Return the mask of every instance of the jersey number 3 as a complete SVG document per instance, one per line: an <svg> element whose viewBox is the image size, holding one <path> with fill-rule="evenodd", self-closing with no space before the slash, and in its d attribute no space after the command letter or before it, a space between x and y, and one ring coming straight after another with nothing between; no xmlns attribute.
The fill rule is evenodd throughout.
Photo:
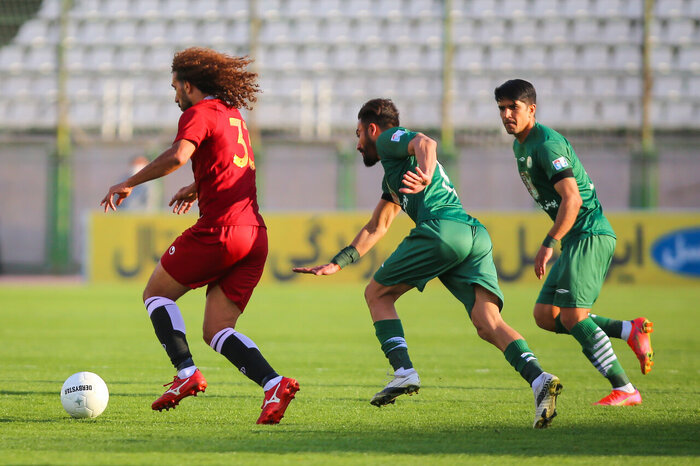
<svg viewBox="0 0 700 466"><path fill-rule="evenodd" d="M249 157L248 149L249 145L249 141L244 138L243 128L247 130L245 122L237 118L229 118L230 125L236 127L238 131L238 142L243 148L244 153L242 157L238 154L234 154L233 158L233 162L236 166L243 168L249 165L253 171L255 169L255 165L253 159Z"/></svg>

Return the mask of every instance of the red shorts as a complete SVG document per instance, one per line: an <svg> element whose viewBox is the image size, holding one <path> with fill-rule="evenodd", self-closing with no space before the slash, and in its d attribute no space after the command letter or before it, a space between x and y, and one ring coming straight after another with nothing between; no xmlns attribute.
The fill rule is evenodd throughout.
<svg viewBox="0 0 700 466"><path fill-rule="evenodd" d="M230 299L243 311L262 275L268 251L268 242L266 228L259 226L241 225L204 228L195 225L182 233L161 257L161 266L179 283L193 289L206 285L210 287L220 285L225 295Z"/></svg>

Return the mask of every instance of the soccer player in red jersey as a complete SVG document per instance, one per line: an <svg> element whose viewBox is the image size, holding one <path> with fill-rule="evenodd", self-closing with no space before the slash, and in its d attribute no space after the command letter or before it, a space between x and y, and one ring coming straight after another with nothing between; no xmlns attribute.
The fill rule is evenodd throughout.
<svg viewBox="0 0 700 466"><path fill-rule="evenodd" d="M203 330L204 340L216 351L223 355L244 374L263 388L265 395L258 423L277 424L300 386L296 380L278 375L268 363L252 340L234 329L262 274L268 250L266 228L257 203L254 158L246 125L238 109L251 107L258 91L257 75L246 70L250 60L246 57L234 57L203 48L190 48L175 54L172 65L172 86L175 90L175 101L182 111L173 145L140 171L121 183L112 186L101 202L105 212L116 209L138 184L167 175L191 160L195 182L179 190L170 201L174 214L186 213L197 200L200 212L198 221L178 237L161 257L143 292L143 298L157 336L178 372L165 393L152 404L153 410L172 409L184 398L206 389L207 382L193 361L186 338L184 321L175 301L191 289L207 285Z"/></svg>

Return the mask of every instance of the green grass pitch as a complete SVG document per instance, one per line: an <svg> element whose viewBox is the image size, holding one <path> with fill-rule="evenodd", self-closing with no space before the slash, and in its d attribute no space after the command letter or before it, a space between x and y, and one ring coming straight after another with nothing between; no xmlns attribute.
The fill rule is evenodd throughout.
<svg viewBox="0 0 700 466"><path fill-rule="evenodd" d="M642 377L635 357L623 341L613 340L614 347L629 376L642 393L644 404L635 408L596 407L591 404L608 393L609 385L588 363L574 339L538 330L530 315L537 288L505 285L505 320L524 335L545 369L560 376L564 386L553 427L543 431L532 430L533 400L531 390L494 347L480 340L462 308L436 281L422 294L412 291L397 302L409 348L423 385L418 395L398 398L396 404L379 409L369 405L369 398L386 383L389 366L379 348L363 298L363 285L334 285L332 278L305 277L302 281L325 280L324 287L303 285L266 285L259 287L237 328L252 338L279 373L299 379L302 388L279 426L255 426L263 392L201 340L203 291L192 292L180 300L194 357L210 384L205 394L184 400L175 411L153 412L149 407L175 373L156 339L140 297L140 286L0 286L0 368L0 464L331 464L486 464L559 463L612 464L698 464L700 451L700 350L697 316L700 288L606 286L594 310L601 315L630 319L644 314L655 322L653 340L657 363L650 374ZM63 410L58 395L64 379L82 369L100 374L110 389L110 403L104 414L95 420L72 420Z"/></svg>

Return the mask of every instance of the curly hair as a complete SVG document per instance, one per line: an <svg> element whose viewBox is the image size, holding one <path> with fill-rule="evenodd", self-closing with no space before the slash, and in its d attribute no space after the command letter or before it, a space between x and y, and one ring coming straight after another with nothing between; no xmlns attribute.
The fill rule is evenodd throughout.
<svg viewBox="0 0 700 466"><path fill-rule="evenodd" d="M189 82L205 94L210 95L223 101L229 107L252 109L251 104L257 100L256 95L260 91L257 81L257 74L245 70L252 61L248 56L238 57L228 55L205 48L193 47L177 52L174 56L172 64L172 70L177 80Z"/></svg>

